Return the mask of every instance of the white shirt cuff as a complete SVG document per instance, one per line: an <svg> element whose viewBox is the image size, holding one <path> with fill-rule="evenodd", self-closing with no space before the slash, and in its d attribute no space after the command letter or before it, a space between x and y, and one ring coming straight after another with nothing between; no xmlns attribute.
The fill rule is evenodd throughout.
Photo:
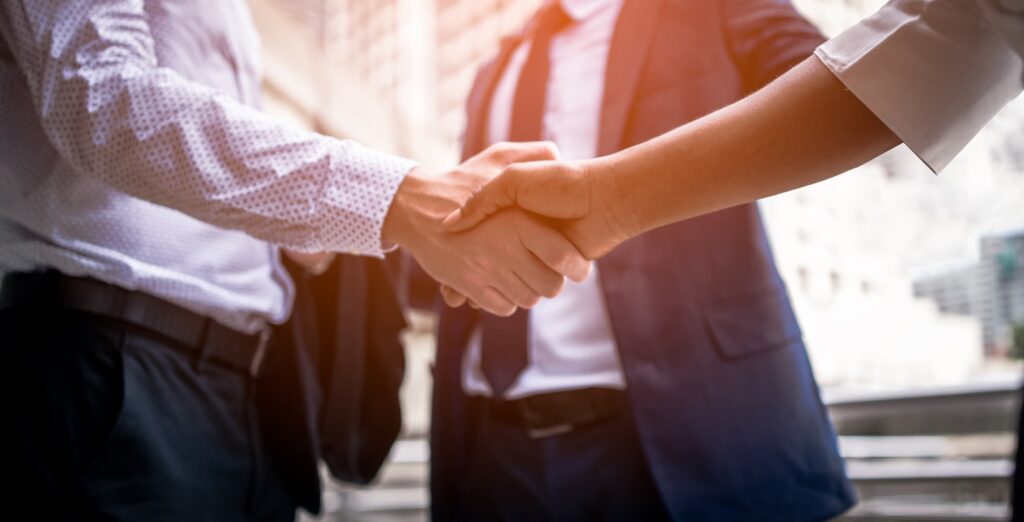
<svg viewBox="0 0 1024 522"><path fill-rule="evenodd" d="M418 164L411 160L369 149L351 141L343 141L340 153L334 155L329 176L323 189L318 216L318 228L324 250L359 255L379 257L394 249L393 245L384 245L381 237L383 224L395 195L405 176Z"/></svg>
<svg viewBox="0 0 1024 522"><path fill-rule="evenodd" d="M1021 92L1022 63L1020 58L992 28L975 3L952 0L892 0L873 15L819 47L814 53L826 67L915 153L935 172L942 170L999 110Z"/></svg>

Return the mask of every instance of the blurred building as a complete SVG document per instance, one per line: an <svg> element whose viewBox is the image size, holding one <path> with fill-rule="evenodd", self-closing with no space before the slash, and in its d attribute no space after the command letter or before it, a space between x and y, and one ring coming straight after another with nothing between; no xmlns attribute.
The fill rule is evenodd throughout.
<svg viewBox="0 0 1024 522"><path fill-rule="evenodd" d="M914 280L913 288L914 295L934 300L943 312L974 316L981 321L983 328L983 344L990 355L1006 355L1012 341L1012 331L1015 326L1024 326L1024 229L1016 231L986 236L980 239L980 260L959 267L935 270Z"/></svg>
<svg viewBox="0 0 1024 522"><path fill-rule="evenodd" d="M464 122L464 102L479 64L496 53L500 39L518 29L542 0L306 0L297 5L285 0L250 0L266 39L267 72L266 85L272 107L297 113L305 125L415 158L429 165L445 165L456 161Z"/></svg>
<svg viewBox="0 0 1024 522"><path fill-rule="evenodd" d="M964 264L963 258L985 259L985 249L998 249L987 242L992 231L1024 224L1024 208L1018 203L1024 196L1021 155L1024 149L1020 134L1024 104L1019 101L1002 112L939 177L932 174L904 146L844 176L763 201L762 206L780 270L789 287L819 379L825 389L891 389L953 384L1014 374L1017 369L994 358L1006 350L989 348L997 338L1007 340L1006 327L1000 332L993 321L1011 307L987 304L987 312L963 313L981 305L977 295L997 296L1012 289L1012 280L995 278L991 269L981 278L975 263ZM836 34L884 4L882 0L795 0L795 4L828 35ZM922 267L943 263L942 278L927 283L932 292L945 296L937 302L913 290Z"/></svg>
<svg viewBox="0 0 1024 522"><path fill-rule="evenodd" d="M767 199L761 203L779 269L789 289L820 384L827 390L882 390L958 384L971 380L985 365L980 321L970 316L949 314L930 300L916 298L910 291L910 281L901 269L902 249L913 247L901 239L920 225L914 220L893 215L879 201L898 192L894 186L915 181L892 180L880 164L872 164L842 177L798 191Z"/></svg>
<svg viewBox="0 0 1024 522"><path fill-rule="evenodd" d="M1014 326L1024 326L1024 229L1016 232L986 237L981 240L981 260L980 265L982 298L979 309L986 333L997 347L1008 346L1012 341L1012 330Z"/></svg>
<svg viewBox="0 0 1024 522"><path fill-rule="evenodd" d="M976 315L979 289L979 272L977 263L970 262L966 263L958 263L954 266L935 269L914 279L913 286L913 292L915 296L933 300L941 312L949 314L968 315Z"/></svg>

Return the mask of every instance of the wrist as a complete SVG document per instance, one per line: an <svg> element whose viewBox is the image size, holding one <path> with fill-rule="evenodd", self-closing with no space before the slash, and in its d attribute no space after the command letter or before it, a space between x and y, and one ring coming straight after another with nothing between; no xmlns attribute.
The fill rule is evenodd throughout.
<svg viewBox="0 0 1024 522"><path fill-rule="evenodd" d="M590 179L593 203L605 216L605 220L618 234L618 242L634 237L644 231L635 201L637 176L633 176L633 183L629 183L626 174L626 162L620 153L594 159L584 164L585 173Z"/></svg>
<svg viewBox="0 0 1024 522"><path fill-rule="evenodd" d="M423 191L423 186L428 176L423 167L415 167L408 173L396 192L385 218L381 232L381 238L384 243L408 248L410 240L415 236L414 225L415 221L412 216L415 207L414 203Z"/></svg>

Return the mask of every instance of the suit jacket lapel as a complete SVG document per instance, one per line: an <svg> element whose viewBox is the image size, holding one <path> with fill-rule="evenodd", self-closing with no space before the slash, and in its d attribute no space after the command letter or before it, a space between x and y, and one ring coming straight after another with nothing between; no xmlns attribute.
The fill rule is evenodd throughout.
<svg viewBox="0 0 1024 522"><path fill-rule="evenodd" d="M664 0L625 0L612 39L605 76L605 91L603 97L597 153L600 157L618 151L622 145L625 126L633 107L637 89L653 38ZM627 296L632 290L627 282L623 281L623 261L630 256L628 245L624 245L598 261L601 287L609 313L613 334L619 345L619 352L626 358L628 350L622 350L624 321L631 317L630 310L622 309L632 302Z"/></svg>
<svg viewBox="0 0 1024 522"><path fill-rule="evenodd" d="M625 0L611 42L605 76L605 90L603 98L598 147L598 155L602 156L615 152L620 148L624 130L633 102L641 74L652 40L659 13L662 9L665 0Z"/></svg>
<svg viewBox="0 0 1024 522"><path fill-rule="evenodd" d="M522 34L504 38L501 42L499 52L497 57L482 67L475 80L467 101L467 123L462 151L462 159L465 160L483 150L487 144L487 126L493 92L507 65L509 58L522 40Z"/></svg>

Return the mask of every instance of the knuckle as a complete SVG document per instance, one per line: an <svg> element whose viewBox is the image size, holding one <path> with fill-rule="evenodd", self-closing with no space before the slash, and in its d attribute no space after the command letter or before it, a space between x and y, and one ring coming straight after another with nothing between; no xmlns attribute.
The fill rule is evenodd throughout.
<svg viewBox="0 0 1024 522"><path fill-rule="evenodd" d="M488 274L492 273L494 267L490 258L483 255L473 255L467 258L466 262L468 266L470 274L479 274L470 276L474 279L483 279L485 280Z"/></svg>
<svg viewBox="0 0 1024 522"><path fill-rule="evenodd" d="M521 164L515 163L505 167L503 172L501 178L516 179L521 178L524 174L525 170Z"/></svg>
<svg viewBox="0 0 1024 522"><path fill-rule="evenodd" d="M508 163L512 161L515 150L515 146L513 143L505 141L506 142L499 142L492 146L493 158L500 163Z"/></svg>
<svg viewBox="0 0 1024 522"><path fill-rule="evenodd" d="M565 252L561 252L556 255L555 262L558 268L563 271L571 269L575 264L575 256Z"/></svg>

